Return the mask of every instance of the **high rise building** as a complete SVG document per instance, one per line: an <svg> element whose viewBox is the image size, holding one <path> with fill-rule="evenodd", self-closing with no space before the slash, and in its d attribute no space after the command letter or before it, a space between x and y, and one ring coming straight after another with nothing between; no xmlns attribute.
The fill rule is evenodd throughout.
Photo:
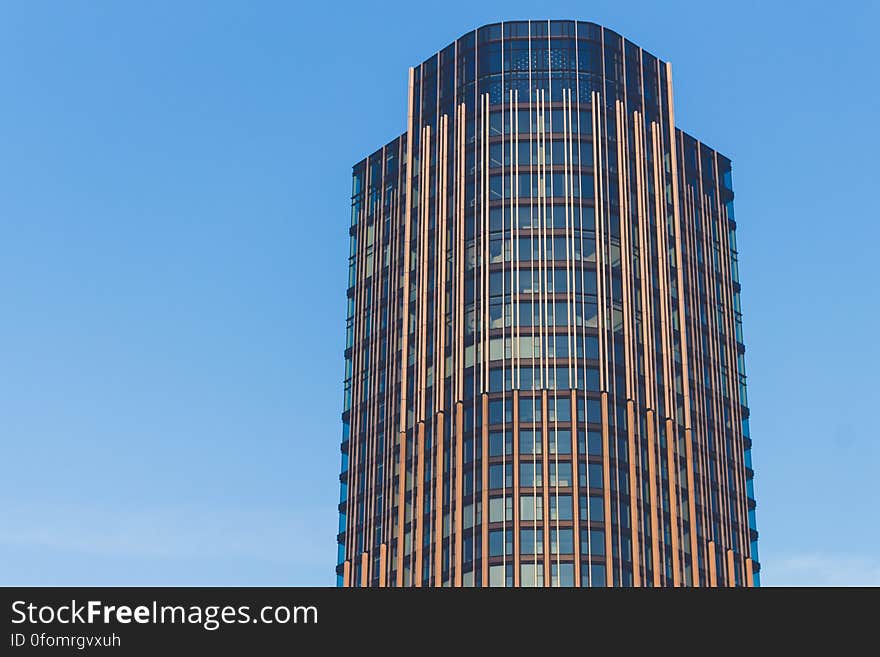
<svg viewBox="0 0 880 657"><path fill-rule="evenodd" d="M469 32L410 71L406 131L353 167L338 565L341 586L747 586L758 584L758 564L730 160L675 127L671 66L608 29L586 22L541 20L497 23Z"/></svg>

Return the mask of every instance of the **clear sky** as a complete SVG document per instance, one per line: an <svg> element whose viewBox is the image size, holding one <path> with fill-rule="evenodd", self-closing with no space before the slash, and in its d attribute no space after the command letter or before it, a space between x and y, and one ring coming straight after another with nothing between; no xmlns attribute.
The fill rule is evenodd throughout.
<svg viewBox="0 0 880 657"><path fill-rule="evenodd" d="M733 160L763 584L880 584L880 441L878 437L878 174L880 91L875 38L880 9L871 2L491 2L138 2L4 1L0 12L0 584L333 585L334 577L351 164L405 130L407 69L478 25L503 19L572 18L602 23L673 64L677 123Z"/></svg>

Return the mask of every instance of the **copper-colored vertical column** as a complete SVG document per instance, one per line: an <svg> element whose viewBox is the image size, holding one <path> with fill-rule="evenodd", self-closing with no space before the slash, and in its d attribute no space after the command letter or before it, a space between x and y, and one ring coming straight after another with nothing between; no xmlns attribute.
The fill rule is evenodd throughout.
<svg viewBox="0 0 880 657"><path fill-rule="evenodd" d="M701 413L695 420L695 431L692 436L696 450L696 459L699 463L701 475L696 483L700 490L701 500L700 527L702 531L703 541L698 546L699 550L695 557L694 569L696 573L695 580L699 579L699 559L709 562L708 541L712 539L714 530L711 519L714 509L710 486L711 477L708 439L709 427L708 420L703 410L709 406L711 395L705 386L697 385L694 389L695 397ZM702 247L705 253L705 239L700 243L694 225L703 223L702 210L698 204L696 191L693 186L689 185L688 205L690 213L689 220L686 224L692 237L692 251L696 254L698 247ZM694 363L693 374L696 381L701 381L710 356L708 352L711 348L711 337L705 350L701 339L694 339ZM698 279L702 278L705 286L709 280L704 261L702 266L694 256L691 260L691 276L696 288ZM697 289L693 294L695 334L702 331L699 312L701 300ZM706 585L710 586L708 566L705 576ZM707 297L705 304L710 308L710 302Z"/></svg>
<svg viewBox="0 0 880 657"><path fill-rule="evenodd" d="M458 136L459 136L457 165L458 163L458 173L456 184L458 191L458 215L456 219L456 236L457 248L456 259L457 269L455 279L456 284L455 325L455 360L456 364L455 375L455 392L453 396L456 401L464 400L464 288L466 252L464 235L465 231L465 194L465 135L466 109L463 103L460 107Z"/></svg>
<svg viewBox="0 0 880 657"><path fill-rule="evenodd" d="M379 577L379 587L387 587L387 544L383 542L380 545Z"/></svg>
<svg viewBox="0 0 880 657"><path fill-rule="evenodd" d="M455 565L454 584L458 587L462 586L463 548L463 444L464 437L463 432L463 405L461 401L455 403L455 477L454 481L455 531Z"/></svg>
<svg viewBox="0 0 880 657"><path fill-rule="evenodd" d="M429 231L431 172L431 142L432 134L431 125L426 125L423 130L420 186L419 190L421 197L419 209L419 252L418 313L417 336L418 354L416 358L415 369L418 383L416 393L415 420L426 421L427 368L428 290L429 246L428 241ZM422 479L419 485L423 485Z"/></svg>
<svg viewBox="0 0 880 657"><path fill-rule="evenodd" d="M648 409L647 413L646 424L648 443L648 460L651 530L651 539L653 586L657 587L661 586L661 576L659 546L659 538L662 533L662 527L659 523L656 478L657 467L655 453L656 448L655 433L655 415L653 409Z"/></svg>
<svg viewBox="0 0 880 657"><path fill-rule="evenodd" d="M464 318L463 314L465 294L464 290L466 249L465 244L465 224L466 168L465 163L466 147L465 143L466 107L463 103L458 106L457 138L458 136L456 164L457 170L455 185L457 193L456 216L456 278L455 293L457 302L454 306L454 319L455 337L453 357L455 365L453 380L453 397L456 401L457 413L457 503L457 525L458 529L456 562L457 566L457 576L461 582L463 562L462 547L463 518L463 444L464 438L463 419L464 377ZM472 509L478 508L475 500ZM474 533L477 526L472 522ZM481 573L480 583L484 578ZM474 578L476 582L476 572Z"/></svg>
<svg viewBox="0 0 880 657"><path fill-rule="evenodd" d="M715 543L712 539L708 543L708 565L709 583L710 587L718 587L717 574L717 567Z"/></svg>
<svg viewBox="0 0 880 657"><path fill-rule="evenodd" d="M489 498L489 471L488 456L489 452L488 441L488 394L483 393L481 397L482 410L481 459L481 524L482 546L481 550L482 576L482 586L487 587L489 583L489 568L488 564L489 556L488 544L489 540L488 524L489 520L488 514Z"/></svg>
<svg viewBox="0 0 880 657"><path fill-rule="evenodd" d="M603 454L603 483L605 527L605 550L606 572L606 585L611 588L614 584L611 519L611 496L610 445L608 415L608 393L603 391L601 395L601 411Z"/></svg>
<svg viewBox="0 0 880 657"><path fill-rule="evenodd" d="M697 522L695 496L696 498L693 447L692 448L693 434L691 427L685 429L685 438L687 469L688 501L689 518L688 523L690 537L691 557L691 579L690 584L695 587L700 586L697 564L697 554L698 550L697 539ZM687 382L687 369L683 367L683 375ZM690 386L686 381L685 385Z"/></svg>
<svg viewBox="0 0 880 657"><path fill-rule="evenodd" d="M574 390L577 386L579 368L576 355L575 340L575 296L573 292L576 288L575 282L574 233L574 181L575 171L573 155L574 133L571 114L571 90L569 89L563 96L564 152L564 160L566 187L566 251L565 255L567 286L566 304L569 320L567 324L566 335L568 344L569 372L569 379L570 387ZM573 466L576 474L577 468L577 462L575 457ZM572 408L574 408L574 396L572 395ZM575 508L577 500L575 496Z"/></svg>
<svg viewBox="0 0 880 657"><path fill-rule="evenodd" d="M659 549L657 541L657 498L654 441L654 390L657 378L655 374L655 350L652 279L650 234L647 227L649 211L648 185L647 130L643 117L637 112L633 119L636 126L636 184L638 191L636 210L638 214L639 256L639 274L642 321L641 325L642 351L642 364L644 368L644 389L643 402L646 409L645 423L648 447L648 463L641 463L641 481L648 480L648 501L642 499L638 517L642 525L642 541L646 553L650 553L652 575L650 584L659 587ZM644 512L647 505L650 519L651 543L649 548L646 532L650 529L644 521ZM639 411L634 407L633 424L638 423ZM641 436L639 436L639 456L641 459ZM648 564L646 557L644 564L646 576ZM639 490L643 488L640 481Z"/></svg>
<svg viewBox="0 0 880 657"><path fill-rule="evenodd" d="M629 164L628 132L624 104L618 101L616 105L618 120L618 149L619 153L618 168L620 179L620 239L621 259L624 362L627 403L626 407L629 484L631 539L631 559L633 570L633 586L640 586L638 483L636 467L636 455L633 400L636 394L637 378L635 370L634 323L634 314L632 298L634 286L632 270L633 265L631 213L630 200L635 186L637 213L642 197L640 178L640 150L637 138L638 112L634 114L634 119L635 181L630 181Z"/></svg>
<svg viewBox="0 0 880 657"><path fill-rule="evenodd" d="M706 473L705 419L699 416L691 416L687 432L686 450L689 455L689 475L691 520L692 570L692 582L695 587L709 583L707 577L700 578L699 563L707 559L705 544L699 542L699 534L705 537L709 535L707 516L709 515ZM699 279L699 269L696 257L691 257L685 261L689 279L692 283L687 290L688 304L690 315L689 323L695 337L688 352L689 374L693 376L694 381L700 381L703 369L703 355L702 342L699 337L701 331L699 305L699 300L693 284ZM682 201L684 218L683 225L685 230L684 235L689 253L695 254L697 249L696 224L696 212L692 186L686 184ZM696 384L692 389L693 407L702 409L704 405L704 387ZM697 498L702 502L699 510L694 506ZM683 143L680 138L678 147L683 149ZM700 476L696 475L699 466Z"/></svg>
<svg viewBox="0 0 880 657"><path fill-rule="evenodd" d="M434 369L433 390L436 414L435 439L436 446L434 471L435 483L434 558L434 586L443 586L443 577L444 505L444 487L446 465L444 461L446 430L445 380L446 318L446 284L447 194L448 162L448 116L444 114L440 119L440 129L438 133L438 173L437 216L435 234L435 308L433 328L434 356ZM450 540L450 552L452 547Z"/></svg>
<svg viewBox="0 0 880 657"><path fill-rule="evenodd" d="M575 316L575 294L576 286L574 230L574 182L575 178L574 151L575 132L573 124L571 90L563 94L564 165L566 176L566 250L565 254L567 285L568 292L566 302L568 317L566 332L568 347L568 362L570 417L570 457L572 473L571 487L572 493L573 574L575 587L581 587L580 533L580 496L577 440L578 426L577 399L576 393L579 372L583 372L582 377L586 380L585 368L580 370L577 358Z"/></svg>
<svg viewBox="0 0 880 657"><path fill-rule="evenodd" d="M411 234L412 224L412 169L415 132L413 123L414 115L414 69L410 67L408 83L408 101L406 167L406 190L404 211L403 290L401 327L400 400L399 412L400 462L399 483L400 481L397 539L397 586L403 586L404 577L405 509L407 458L406 450L408 409L407 389L408 383L410 273Z"/></svg>
<svg viewBox="0 0 880 657"><path fill-rule="evenodd" d="M667 364L667 334L665 318L666 291L664 284L664 264L668 256L664 242L666 210L665 189L661 171L662 151L657 134L658 128L656 122L651 122L651 148L654 155L651 175L653 180L655 193L653 199L656 224L653 236L654 242L654 253L657 269L657 280L658 299L656 304L652 304L650 345L651 345L652 376L651 380L652 390L650 408L656 412L652 416L652 427L654 442L651 450L655 465L652 476L654 482L656 495L655 500L658 522L652 527L652 537L655 537L658 550L658 558L654 575L655 586L662 586L667 584L665 568L666 560L666 545L664 531L662 477L662 444L659 436L662 418L655 416L662 396L667 414L669 410L669 398ZM659 370L663 382L662 391L657 383L657 355L661 356ZM653 300L654 289L649 284L648 293ZM653 271L647 281L653 280Z"/></svg>
<svg viewBox="0 0 880 657"><path fill-rule="evenodd" d="M405 513L407 478L407 436L406 432L399 433L398 492L396 563L396 586L402 587L404 583L404 543L406 518Z"/></svg>
<svg viewBox="0 0 880 657"><path fill-rule="evenodd" d="M375 455L376 445L377 405L373 402L365 402L364 407L366 419L364 428L365 438L364 462L363 539L363 546L372 546L375 542L374 532L375 526L374 520L376 497L376 463ZM375 263L378 256L374 255L372 269L364 267L365 279L370 282L365 286L370 292L371 303L365 307L364 319L371 325L376 325L380 302L377 282L380 275L374 273L376 269ZM374 254L381 253L381 238L383 222L379 219L385 193L385 158L386 148L382 147L379 159L381 166L378 183L379 189L377 217L374 223L373 244ZM364 399L374 398L375 383L378 379L377 367L370 367L368 376L364 378ZM377 353L379 332L375 330L365 341L364 346L373 353Z"/></svg>
<svg viewBox="0 0 880 657"><path fill-rule="evenodd" d="M675 133L675 122L673 98L672 67L667 61L667 105L671 162L675 235L676 262L681 350L681 368L683 383L683 392L685 439L685 453L687 473L688 499L688 526L690 537L691 561L691 584L699 587L699 578L696 573L697 544L695 490L694 489L694 465L692 441L690 385L688 374L689 370L689 358L686 304L683 271L685 267L682 244L682 214L679 183L678 146Z"/></svg>
<svg viewBox="0 0 880 657"><path fill-rule="evenodd" d="M403 186L401 169L398 167L394 194L391 201L390 210L392 225L389 232L388 245L393 256L389 258L388 269L384 279L387 290L385 297L388 313L388 326L397 326L401 302L399 283L400 277L398 256L401 238L400 232L397 228L400 222L400 202ZM384 450L383 457L384 479L382 483L382 494L387 503L383 505L382 522L383 528L381 540L385 545L395 539L395 511L394 470L396 465L393 441L390 446ZM395 359L387 357L385 369L386 382L385 393L385 426L394 427L395 405L388 402L392 396L390 391L394 390L397 383L396 376L397 364ZM389 332L387 340L388 353L396 353L398 347L397 340L399 332ZM404 160L404 138L398 138L397 143L396 156L399 162ZM395 436L395 429L391 428L391 435Z"/></svg>
<svg viewBox="0 0 880 657"><path fill-rule="evenodd" d="M681 586L681 580L679 562L679 540L677 506L677 483L678 459L675 453L675 445L676 439L674 425L672 419L666 419L667 466L670 494L670 526L672 557L673 587Z"/></svg>
<svg viewBox="0 0 880 657"><path fill-rule="evenodd" d="M416 587L422 587L423 563L424 523L425 519L424 508L425 483L424 476L425 465L424 461L425 425L424 421L419 421L417 425L416 456L417 468L415 483L416 501L413 516L416 532L414 537L415 543L415 565L413 569L413 582Z"/></svg>
<svg viewBox="0 0 880 657"><path fill-rule="evenodd" d="M482 253L481 262L482 292L480 300L481 350L480 366L481 370L482 391L488 390L489 364L489 300L490 296L489 283L489 185L489 93L484 94L482 124L483 128L482 133L483 154L482 163L482 184L483 194L481 206L481 229L480 233Z"/></svg>
<svg viewBox="0 0 880 657"><path fill-rule="evenodd" d="M734 553L732 549L728 549L726 554L727 570L727 582L729 587L736 587Z"/></svg>
<svg viewBox="0 0 880 657"><path fill-rule="evenodd" d="M720 518L719 527L720 535L710 534L715 540L720 541L719 547L729 543L729 502L727 494L729 489L727 474L726 450L719 448L724 435L724 429L721 422L722 413L721 394L721 380L719 368L720 356L720 344L718 338L719 329L716 312L712 312L719 302L715 293L715 276L714 268L710 269L712 245L707 242L711 231L704 223L704 232L705 274L710 334L709 344L711 353L708 359L713 379L711 398L713 409L713 447L715 454L715 481L718 487L717 506L714 510ZM702 181L701 183L701 204L704 222L712 222L711 216L705 196L702 192ZM702 179L702 171L700 171L700 182Z"/></svg>
<svg viewBox="0 0 880 657"><path fill-rule="evenodd" d="M433 525L434 539L434 586L441 587L443 583L442 570L443 536L443 485L445 480L444 471L444 448L445 414L440 410L436 415L436 420L434 440L435 445L434 490L434 521Z"/></svg>
<svg viewBox="0 0 880 657"><path fill-rule="evenodd" d="M640 194L637 208L640 219L638 226L640 258L640 292L642 319L641 325L642 337L642 363L644 370L644 392L645 424L648 464L642 463L642 482L646 477L649 485L647 507L648 505L651 539L651 586L661 586L660 567L659 536L662 536L662 528L658 526L657 460L655 435L656 429L654 408L656 403L656 345L654 321L653 287L651 283L653 276L651 264L652 244L648 228L649 210L648 202L653 200L656 207L656 198L647 199ZM647 152L647 129L641 116L637 114L635 119L638 129L639 166L637 172L640 187L648 188L648 183L643 179L649 175ZM643 520L642 536L646 553L648 549L645 534L648 530ZM640 517L644 518L644 501ZM654 197L660 193L655 186Z"/></svg>
<svg viewBox="0 0 880 657"><path fill-rule="evenodd" d="M578 449L578 431L577 390L573 387L570 393L571 415L571 448L572 472L573 526L574 577L575 587L581 587L581 573L580 508L579 458Z"/></svg>
<svg viewBox="0 0 880 657"><path fill-rule="evenodd" d="M635 420L633 400L627 400L627 431L629 475L630 516L632 551L633 579L633 587L641 587L641 567L639 525L638 488L638 482L636 470L636 459L635 430L634 426Z"/></svg>
<svg viewBox="0 0 880 657"><path fill-rule="evenodd" d="M513 290L514 282L519 282L520 272L520 264L518 252L514 258L513 245L519 245L519 199L518 188L513 183L513 171L519 171L519 144L518 121L519 112L514 108L518 103L518 90L512 90L512 100L509 117L511 126L511 152L510 159L512 203L511 214L511 227L513 238L511 249L513 263L511 277L511 287ZM512 344L512 379L514 388L521 389L521 359L520 346L521 326L520 305L518 299L512 308L513 313L511 334Z"/></svg>
<svg viewBox="0 0 880 657"><path fill-rule="evenodd" d="M664 556L670 550L672 555L673 586L678 586L680 582L677 547L678 543L677 507L678 499L674 473L670 468L675 458L675 435L670 430L676 407L675 399L673 367L673 342L670 312L670 300L671 296L669 280L668 247L667 243L668 227L666 200L658 194L656 198L657 204L657 217L656 228L658 276L660 303L658 308L659 312L661 343L663 384L663 397L666 420L665 427L667 452L668 494L670 517L670 543L669 547L663 542ZM666 189L665 173L656 157L654 166L655 190ZM662 138L655 122L652 126L654 153L662 153Z"/></svg>
<svg viewBox="0 0 880 657"><path fill-rule="evenodd" d="M754 580L753 561L750 557L745 559L746 580L746 587L754 587Z"/></svg>
<svg viewBox="0 0 880 657"><path fill-rule="evenodd" d="M351 560L346 559L343 564L343 587L351 587Z"/></svg>
<svg viewBox="0 0 880 657"><path fill-rule="evenodd" d="M425 499L427 483L425 477L426 464L425 441L427 366L428 264L428 227L430 186L431 126L424 126L422 134L421 174L419 188L421 199L419 210L419 227L420 235L418 248L420 256L418 281L417 340L418 352L415 365L415 374L417 381L415 404L415 418L417 422L417 450L416 507L413 519L417 518L416 533L414 580L415 586L420 587L424 584L425 534L426 524L425 515Z"/></svg>
<svg viewBox="0 0 880 657"><path fill-rule="evenodd" d="M520 465L519 390L513 389L513 430L512 437L513 485L512 489L513 529L514 571L514 587L520 587L520 575L521 563L520 554L521 550L520 543L520 475L519 471Z"/></svg>
<svg viewBox="0 0 880 657"><path fill-rule="evenodd" d="M369 576L370 564L369 555L366 551L361 554L361 578L360 587L368 587L370 581Z"/></svg>
<svg viewBox="0 0 880 657"><path fill-rule="evenodd" d="M544 519L543 531L544 537L543 545L544 549L543 555L544 585L549 587L551 583L550 518L549 469L549 440L548 409L548 392L545 388L541 393L542 406L541 410L542 442L542 472Z"/></svg>
<svg viewBox="0 0 880 657"><path fill-rule="evenodd" d="M599 93L591 92L591 114L594 156L593 161L595 197L594 201L596 266L597 307L599 371L599 380L600 390L605 390L607 373L605 365L606 361L605 344L603 333L605 309L603 305L604 297L602 293L603 281L603 221L604 217L603 200L603 191L601 175L603 171L602 143L601 98ZM603 473L603 513L606 525L610 520L610 496L606 497L607 478ZM592 563L594 549L590 541L590 559ZM606 586L613 575L606 571ZM607 450L604 442L605 437L603 432L603 455ZM591 572L590 585L595 587ZM605 472L604 463L605 457L603 457L603 472Z"/></svg>

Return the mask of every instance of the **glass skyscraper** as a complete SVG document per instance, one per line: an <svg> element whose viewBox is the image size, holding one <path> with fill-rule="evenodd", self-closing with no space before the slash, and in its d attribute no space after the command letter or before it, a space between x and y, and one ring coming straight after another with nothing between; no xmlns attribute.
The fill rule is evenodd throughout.
<svg viewBox="0 0 880 657"><path fill-rule="evenodd" d="M469 32L410 71L406 131L353 167L337 584L344 586L750 586L758 584L758 557L730 160L675 127L671 67L609 29L586 22L541 20L497 23Z"/></svg>

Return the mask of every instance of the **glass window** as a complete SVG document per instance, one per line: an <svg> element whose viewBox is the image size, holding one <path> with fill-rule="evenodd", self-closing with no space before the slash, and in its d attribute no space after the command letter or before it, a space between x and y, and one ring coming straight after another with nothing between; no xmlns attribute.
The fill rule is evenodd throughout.
<svg viewBox="0 0 880 657"><path fill-rule="evenodd" d="M489 161L490 167L494 168L503 166L505 163L505 152L504 144L499 142L490 144L489 151ZM491 118L490 120L490 133L491 131Z"/></svg>
<svg viewBox="0 0 880 657"><path fill-rule="evenodd" d="M522 495L520 499L520 519L522 522L531 521L539 521L543 520L543 496L539 494L535 495Z"/></svg>
<svg viewBox="0 0 880 657"><path fill-rule="evenodd" d="M551 421L556 420L562 422L566 422L571 420L571 401L569 397L565 396L554 398L551 397L548 401L548 420Z"/></svg>
<svg viewBox="0 0 880 657"><path fill-rule="evenodd" d="M524 487L541 486L543 485L542 463L522 462L520 465L520 485Z"/></svg>
<svg viewBox="0 0 880 657"><path fill-rule="evenodd" d="M551 554L573 554L574 550L573 541L573 529L567 528L551 531Z"/></svg>
<svg viewBox="0 0 880 657"><path fill-rule="evenodd" d="M543 553L543 529L540 528L536 529L521 529L520 544L520 550L521 554L539 554Z"/></svg>
<svg viewBox="0 0 880 657"><path fill-rule="evenodd" d="M569 346L569 337L566 335L558 335L552 338L554 339L548 341L548 356L552 356L554 355L561 358L565 358L570 355Z"/></svg>
<svg viewBox="0 0 880 657"><path fill-rule="evenodd" d="M522 587L541 587L544 585L543 572L543 564L521 564L521 578L520 583Z"/></svg>
<svg viewBox="0 0 880 657"><path fill-rule="evenodd" d="M508 303L504 303L497 299L493 299L489 304L489 328L501 328L505 326L510 326L511 312L513 307Z"/></svg>
<svg viewBox="0 0 880 657"><path fill-rule="evenodd" d="M512 404L503 400L491 400L489 403L489 424L500 424L505 421L509 422L512 421Z"/></svg>
<svg viewBox="0 0 880 657"><path fill-rule="evenodd" d="M512 554L513 536L512 530L494 530L489 532L489 544L490 556L503 556Z"/></svg>
<svg viewBox="0 0 880 657"><path fill-rule="evenodd" d="M550 520L572 520L573 516L572 498L571 495L552 495L550 498Z"/></svg>
<svg viewBox="0 0 880 657"><path fill-rule="evenodd" d="M534 271L530 269L521 269L519 275L519 285L518 290L520 293L539 292L541 284L540 276L540 272Z"/></svg>
<svg viewBox="0 0 880 657"><path fill-rule="evenodd" d="M573 485L572 470L572 465L568 462L551 462L549 465L549 474L550 478L549 482L551 486L556 486L567 487Z"/></svg>
<svg viewBox="0 0 880 657"><path fill-rule="evenodd" d="M597 399L586 399L587 409L587 413L586 418L589 423L601 423L601 402Z"/></svg>
<svg viewBox="0 0 880 657"><path fill-rule="evenodd" d="M519 410L521 422L541 422L541 397L531 398L525 397L520 399L520 408Z"/></svg>
<svg viewBox="0 0 880 657"><path fill-rule="evenodd" d="M588 367L586 370L586 390L598 392L600 387L599 371L598 368Z"/></svg>
<svg viewBox="0 0 880 657"><path fill-rule="evenodd" d="M499 200L504 198L505 190L505 181L506 177L502 175L492 175L489 179L489 194L491 200Z"/></svg>
<svg viewBox="0 0 880 657"><path fill-rule="evenodd" d="M537 210L533 211L530 204L521 204L517 211L517 224L519 228L527 228L532 227L534 221L536 227L538 223L538 215Z"/></svg>
<svg viewBox="0 0 880 657"><path fill-rule="evenodd" d="M571 430L560 430L550 433L549 449L550 453L564 454L566 455L571 453Z"/></svg>
<svg viewBox="0 0 880 657"><path fill-rule="evenodd" d="M504 587L506 582L505 571L504 565L496 565L494 566L490 566L489 571L489 587Z"/></svg>
<svg viewBox="0 0 880 657"><path fill-rule="evenodd" d="M539 259L539 241L530 237L522 237L517 240L517 259L521 262L527 262Z"/></svg>
<svg viewBox="0 0 880 657"><path fill-rule="evenodd" d="M490 392L498 392L502 391L504 387L505 371L502 369L491 369L489 376L489 388Z"/></svg>
<svg viewBox="0 0 880 657"><path fill-rule="evenodd" d="M542 453L542 434L540 430L520 430L520 453L528 455Z"/></svg>
<svg viewBox="0 0 880 657"><path fill-rule="evenodd" d="M504 112L500 111L491 112L489 118L489 132L491 136L503 135L504 117Z"/></svg>
<svg viewBox="0 0 880 657"><path fill-rule="evenodd" d="M504 279L505 273L501 271L494 272L490 272L489 279L489 288L490 296L494 297L497 296L502 296L504 293Z"/></svg>
<svg viewBox="0 0 880 657"><path fill-rule="evenodd" d="M571 158L566 142L562 140L555 140L551 142L551 159L553 165L562 165L568 163ZM560 116L560 121L557 126L554 120L554 130L560 132L562 131L562 117ZM577 151L574 149L573 157L577 157Z"/></svg>
<svg viewBox="0 0 880 657"><path fill-rule="evenodd" d="M606 573L604 564L592 564L590 567L590 578L592 587L606 587Z"/></svg>
<svg viewBox="0 0 880 657"><path fill-rule="evenodd" d="M532 162L537 163L537 143L526 140L519 140L517 150L518 165L522 167L529 166Z"/></svg>
<svg viewBox="0 0 880 657"><path fill-rule="evenodd" d="M589 554L601 556L605 554L605 539L604 530L589 529L591 530L581 530L581 552L584 554Z"/></svg>
<svg viewBox="0 0 880 657"><path fill-rule="evenodd" d="M549 304L546 322L548 326L566 326L569 322L569 308L567 302L558 302ZM564 368L560 367L559 370L564 370L564 377L562 381L556 388L561 390L568 388L568 376L567 367ZM548 349L555 349L556 341L552 340L548 345Z"/></svg>
<svg viewBox="0 0 880 657"><path fill-rule="evenodd" d="M565 587L574 587L574 564L570 563L563 563L561 564L552 564L551 566L552 586Z"/></svg>
<svg viewBox="0 0 880 657"><path fill-rule="evenodd" d="M489 211L489 222L490 232L494 233L503 231L504 227L504 212L503 208L491 208Z"/></svg>
<svg viewBox="0 0 880 657"><path fill-rule="evenodd" d="M592 495L589 498L589 522L604 522L604 498L600 496Z"/></svg>
<svg viewBox="0 0 880 657"><path fill-rule="evenodd" d="M498 263L506 260L510 260L510 242L499 238L490 240L489 259L489 263Z"/></svg>
<svg viewBox="0 0 880 657"><path fill-rule="evenodd" d="M580 163L582 167L588 167L593 165L593 145L592 141L586 140L579 141L580 150L579 154L580 158ZM581 133L588 132L589 130L585 131L583 126L581 126Z"/></svg>
<svg viewBox="0 0 880 657"><path fill-rule="evenodd" d="M489 532L489 552L490 556L503 556L504 546L504 530L495 530Z"/></svg>
<svg viewBox="0 0 880 657"><path fill-rule="evenodd" d="M493 464L489 466L489 486L494 489L512 486L512 464Z"/></svg>
<svg viewBox="0 0 880 657"><path fill-rule="evenodd" d="M512 431L503 432L499 431L493 431L489 433L489 456L511 455L513 451ZM495 370L491 371L501 373L501 370Z"/></svg>
<svg viewBox="0 0 880 657"><path fill-rule="evenodd" d="M489 512L489 522L501 522L505 520L512 520L512 497L496 497L490 498Z"/></svg>
<svg viewBox="0 0 880 657"><path fill-rule="evenodd" d="M588 450L588 454L601 456L603 452L602 449L602 441L601 432L595 430L591 430L587 432Z"/></svg>

